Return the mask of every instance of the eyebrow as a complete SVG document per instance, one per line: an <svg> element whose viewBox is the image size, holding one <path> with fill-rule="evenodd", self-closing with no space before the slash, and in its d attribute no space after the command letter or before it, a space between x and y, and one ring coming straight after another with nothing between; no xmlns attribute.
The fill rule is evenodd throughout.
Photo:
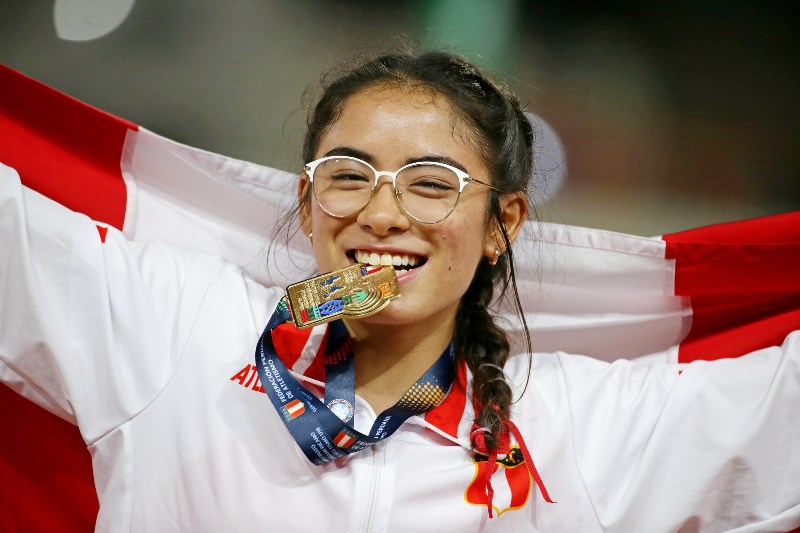
<svg viewBox="0 0 800 533"><path fill-rule="evenodd" d="M351 147L343 146L334 148L324 154L325 157L334 156L346 156L358 158L374 166L375 158L370 154L364 151ZM459 169L466 173L468 172L463 165L451 158L444 156L430 154L419 157L405 159L403 166L415 163L426 162L435 162L449 165Z"/></svg>
<svg viewBox="0 0 800 533"><path fill-rule="evenodd" d="M347 156L357 158L367 162L367 163L374 164L375 159L371 154L355 148L345 146L334 148L325 153L323 157L338 156Z"/></svg>
<svg viewBox="0 0 800 533"><path fill-rule="evenodd" d="M456 161L451 158L444 156L440 156L431 154L416 158L410 158L405 161L404 165L421 162L433 162L445 164L459 169L466 173L467 171L465 167Z"/></svg>

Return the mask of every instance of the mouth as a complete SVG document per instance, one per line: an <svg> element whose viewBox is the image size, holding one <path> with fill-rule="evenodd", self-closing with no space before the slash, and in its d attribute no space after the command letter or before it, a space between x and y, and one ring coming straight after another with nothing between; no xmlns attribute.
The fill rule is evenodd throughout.
<svg viewBox="0 0 800 533"><path fill-rule="evenodd" d="M351 251L349 254L355 261L373 266L385 266L392 265L398 275L420 267L427 261L427 257L414 254L397 254L359 249Z"/></svg>

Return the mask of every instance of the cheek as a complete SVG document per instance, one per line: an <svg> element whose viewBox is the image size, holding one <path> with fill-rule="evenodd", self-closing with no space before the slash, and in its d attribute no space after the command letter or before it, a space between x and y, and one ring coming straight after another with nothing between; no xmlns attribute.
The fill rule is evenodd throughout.
<svg viewBox="0 0 800 533"><path fill-rule="evenodd" d="M482 240L480 235L476 235L474 224L461 223L452 225L437 232L435 238L445 258L448 273L452 273L457 279L466 278L471 279L482 255ZM468 280L465 286L469 284Z"/></svg>
<svg viewBox="0 0 800 533"><path fill-rule="evenodd" d="M336 237L344 231L347 225L346 221L334 218L321 211L316 204L312 207L310 215L311 221L307 228L313 232L312 245L318 268L322 271L334 270L342 267L341 251L336 248Z"/></svg>
<svg viewBox="0 0 800 533"><path fill-rule="evenodd" d="M325 238L324 240L329 241L341 231L349 223L343 219L339 219L332 217L326 213L314 202L310 212L311 223L308 226L312 229L315 240L317 235Z"/></svg>

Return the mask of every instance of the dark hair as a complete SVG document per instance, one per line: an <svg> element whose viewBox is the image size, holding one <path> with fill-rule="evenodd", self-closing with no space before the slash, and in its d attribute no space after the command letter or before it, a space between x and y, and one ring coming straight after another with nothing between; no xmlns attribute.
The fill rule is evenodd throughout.
<svg viewBox="0 0 800 533"><path fill-rule="evenodd" d="M490 80L464 59L444 52L428 52L417 55L406 53L385 54L367 61L329 81L323 80L322 93L309 113L307 130L303 147L304 162L315 159L320 140L330 126L337 121L346 99L369 87L396 85L427 89L447 99L456 115L468 126L474 142L489 170L492 184L506 193L525 194L533 163L533 130L515 96L503 83ZM531 341L517 291L511 244L501 218L499 194L492 190L487 209L488 227L499 234L506 250L493 266L486 257L481 260L470 285L462 299L457 313L454 339L457 361L465 361L474 376L472 394L476 410L475 424L489 431L484 433L485 452L497 449L499 437L505 433L512 393L502 370L509 356L510 346L506 334L496 323L488 309L493 300L495 284L500 287L501 298L510 286L514 305L522 326L530 363ZM301 202L310 201L309 190ZM473 448L483 448L473 440Z"/></svg>

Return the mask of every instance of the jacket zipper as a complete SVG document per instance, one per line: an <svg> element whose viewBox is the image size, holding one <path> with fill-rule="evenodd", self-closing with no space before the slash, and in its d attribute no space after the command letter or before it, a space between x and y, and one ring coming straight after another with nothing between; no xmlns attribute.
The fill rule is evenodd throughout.
<svg viewBox="0 0 800 533"><path fill-rule="evenodd" d="M363 531L366 533L372 533L378 504L379 500L378 496L381 485L384 463L384 449L387 443L383 441L374 445L372 476L370 487L369 501L365 518Z"/></svg>

